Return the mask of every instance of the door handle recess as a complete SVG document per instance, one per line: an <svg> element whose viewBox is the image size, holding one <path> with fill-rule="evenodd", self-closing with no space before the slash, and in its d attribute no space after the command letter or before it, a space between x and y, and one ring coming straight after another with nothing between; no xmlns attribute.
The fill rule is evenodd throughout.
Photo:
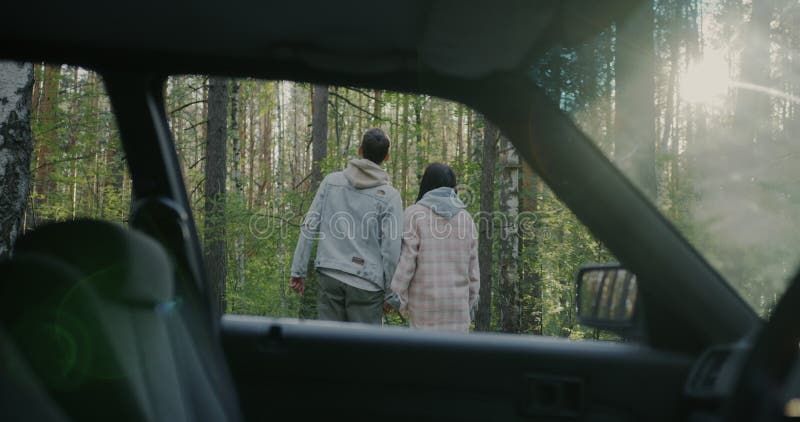
<svg viewBox="0 0 800 422"><path fill-rule="evenodd" d="M526 377L525 383L527 387L522 404L522 413L529 416L552 416L562 418L578 418L583 408L583 382L580 378L569 377L547 376L531 375Z"/></svg>

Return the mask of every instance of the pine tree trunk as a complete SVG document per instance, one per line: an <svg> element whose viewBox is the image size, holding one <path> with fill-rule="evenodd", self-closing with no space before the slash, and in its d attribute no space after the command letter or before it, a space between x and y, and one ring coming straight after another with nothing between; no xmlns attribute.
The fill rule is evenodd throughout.
<svg viewBox="0 0 800 422"><path fill-rule="evenodd" d="M522 312L520 331L542 335L542 286L541 273L536 263L535 257L538 253L538 239L537 235L539 223L537 216L539 195L541 191L540 181L534 171L527 163L523 163L520 190L520 208L524 214L520 220L518 229L521 237L521 250L520 255L525 255L529 260L528 265L523 265L520 278L524 284L520 289L530 296L529 304Z"/></svg>
<svg viewBox="0 0 800 422"><path fill-rule="evenodd" d="M328 87L325 85L313 85L312 104L312 167L311 194L315 192L323 178L322 169L322 163L325 159L327 155L327 144L328 122L327 118L328 110ZM309 275L306 285L306 290L301 300L300 318L309 319L316 319L318 314L316 306L317 292L316 274L312 271Z"/></svg>
<svg viewBox="0 0 800 422"><path fill-rule="evenodd" d="M457 107L457 161L459 165L463 165L464 161L464 145L463 122L464 106L460 104Z"/></svg>
<svg viewBox="0 0 800 422"><path fill-rule="evenodd" d="M32 139L30 119L30 112L33 80L33 66L29 63L21 63L0 61L0 258L9 255L15 240L22 228L27 199L31 182L31 167Z"/></svg>
<svg viewBox="0 0 800 422"><path fill-rule="evenodd" d="M313 85L312 120L312 190L316 190L323 177L321 164L327 155L327 145L328 123L327 117L328 111L328 102L329 94L327 85ZM380 91L376 91L376 95L380 95ZM376 112L380 109L376 105Z"/></svg>
<svg viewBox="0 0 800 422"><path fill-rule="evenodd" d="M373 120L372 125L375 127L380 127L382 124L382 111L383 107L382 94L382 90L374 90L373 113Z"/></svg>
<svg viewBox="0 0 800 422"><path fill-rule="evenodd" d="M491 322L492 283L494 224L493 220L494 202L494 185L495 163L497 152L498 129L487 120L483 119L484 133L482 149L480 195L480 215L478 219L479 243L480 280L479 301L475 319L477 331L489 331Z"/></svg>
<svg viewBox="0 0 800 422"><path fill-rule="evenodd" d="M217 315L222 315L226 310L226 300L225 289L227 272L225 226L226 163L227 114L228 94L228 84L226 79L214 77L209 80L207 115L206 159L205 176L205 256L208 278L215 301L215 311Z"/></svg>
<svg viewBox="0 0 800 422"><path fill-rule="evenodd" d="M36 177L37 197L40 202L45 202L48 193L54 189L52 173L54 167L48 162L52 160L51 151L55 146L57 130L57 107L60 84L60 65L45 65L43 88L43 97L41 107L41 122L42 132L37 140L38 144L36 156L37 166Z"/></svg>

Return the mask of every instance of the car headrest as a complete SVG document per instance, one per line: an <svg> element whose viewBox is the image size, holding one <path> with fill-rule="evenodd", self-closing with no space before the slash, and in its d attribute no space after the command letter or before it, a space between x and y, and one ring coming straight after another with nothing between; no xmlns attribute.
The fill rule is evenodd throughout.
<svg viewBox="0 0 800 422"><path fill-rule="evenodd" d="M61 409L51 399L16 348L13 341L5 332L4 328L0 324L0 420L9 420L64 421L68 420Z"/></svg>
<svg viewBox="0 0 800 422"><path fill-rule="evenodd" d="M39 227L19 238L14 249L14 254L43 255L65 262L82 281L90 284L100 294L111 299L147 306L170 302L174 296L173 266L161 245L147 236L134 230L128 230L118 225L101 221L80 219L73 221L47 224Z"/></svg>
<svg viewBox="0 0 800 422"><path fill-rule="evenodd" d="M103 315L98 307L102 302L89 283L82 282L79 274L68 264L43 254L32 254L18 253L13 259L0 262L0 272L3 276L0 286L0 323L7 328L9 334L21 351L43 385L52 390L68 392L84 387L93 380L119 378L122 373L119 362L107 341L107 331L98 315Z"/></svg>

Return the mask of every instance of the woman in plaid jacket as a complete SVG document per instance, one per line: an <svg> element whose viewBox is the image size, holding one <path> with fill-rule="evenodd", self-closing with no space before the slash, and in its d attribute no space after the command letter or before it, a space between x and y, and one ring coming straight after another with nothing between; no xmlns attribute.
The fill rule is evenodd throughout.
<svg viewBox="0 0 800 422"><path fill-rule="evenodd" d="M456 181L455 172L446 165L435 163L427 167L421 181L417 202L406 209L404 215L404 229L400 260L390 286L400 300L400 313L409 316L411 327L423 329L468 332L471 320L471 311L478 300L479 274L477 231L473 220L455 191Z"/></svg>

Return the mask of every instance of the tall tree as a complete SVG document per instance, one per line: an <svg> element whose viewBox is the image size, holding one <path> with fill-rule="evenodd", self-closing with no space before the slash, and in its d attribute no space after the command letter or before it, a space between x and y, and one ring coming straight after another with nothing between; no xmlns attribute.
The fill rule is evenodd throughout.
<svg viewBox="0 0 800 422"><path fill-rule="evenodd" d="M457 142L457 161L459 165L463 165L464 161L464 141L463 124L464 106L458 103L457 108L457 136L456 134Z"/></svg>
<svg viewBox="0 0 800 422"><path fill-rule="evenodd" d="M539 195L542 189L541 182L533 170L527 163L523 163L520 185L520 208L522 212L518 228L520 235L520 257L527 257L525 265L521 265L520 280L524 280L524 284L521 288L521 295L527 296L527 300L522 302L528 304L521 311L522 315L520 331L538 334L542 334L542 282L540 270L535 263L538 252L538 239L537 232L541 224L537 214L539 206Z"/></svg>
<svg viewBox="0 0 800 422"><path fill-rule="evenodd" d="M228 83L225 78L213 77L209 79L207 115L206 161L205 172L205 259L207 267L208 280L211 286L218 314L224 313L226 309L226 300L225 291L227 272L226 254L225 221L226 170L227 155L226 151L227 131Z"/></svg>
<svg viewBox="0 0 800 422"><path fill-rule="evenodd" d="M477 331L489 331L491 322L492 286L494 223L493 215L494 207L494 193L495 160L497 153L497 144L499 133L498 129L488 120L483 119L484 132L481 157L480 204L480 214L478 219L480 279L479 302L475 318Z"/></svg>
<svg viewBox="0 0 800 422"><path fill-rule="evenodd" d="M442 128L441 141L441 160L444 164L449 162L448 157L448 144L450 141L447 130L448 128L449 115L450 111L449 112L448 102L441 100L441 124Z"/></svg>
<svg viewBox="0 0 800 422"><path fill-rule="evenodd" d="M329 94L327 85L313 85L312 90L312 168L311 193L315 192L323 178L322 171L322 163L325 159L327 155L328 113L328 102ZM306 290L301 301L301 305L299 314L301 318L310 319L317 317L316 299L317 293L317 285L314 273L312 272L307 283Z"/></svg>
<svg viewBox="0 0 800 422"><path fill-rule="evenodd" d="M502 137L502 151L501 174L499 198L500 204L499 209L502 220L502 228L500 246L500 272L499 295L500 326L503 332L516 333L520 331L520 297L519 274L519 250L520 238L517 224L519 212L519 177L520 161L516 149L507 137Z"/></svg>
<svg viewBox="0 0 800 422"><path fill-rule="evenodd" d="M409 106L409 95L401 94L403 98L402 101L402 119L401 119L403 128L402 132L402 164L401 169L402 179L401 192L406 195L404 198L404 203L408 203L411 197L408 195L410 165L409 155L410 153L409 146L410 142L409 135L409 121L410 117Z"/></svg>
<svg viewBox="0 0 800 422"><path fill-rule="evenodd" d="M272 133L273 127L272 114L272 110L270 108L260 116L260 155L261 159L260 168L260 181L258 194L259 202L264 204L266 195L272 192L273 180L273 150ZM271 92L269 89L267 93Z"/></svg>
<svg viewBox="0 0 800 422"><path fill-rule="evenodd" d="M416 163L418 169L423 169L428 160L427 159L427 149L423 142L423 120L422 116L423 110L423 100L421 96L415 96L413 102L415 129L417 158Z"/></svg>
<svg viewBox="0 0 800 422"><path fill-rule="evenodd" d="M312 188L316 189L323 178L321 164L327 155L328 113L328 102L329 94L327 85L313 85L312 104ZM380 91L376 91L376 113L380 110L379 101Z"/></svg>
<svg viewBox="0 0 800 422"><path fill-rule="evenodd" d="M35 183L37 195L36 199L45 200L49 192L54 189L53 166L50 162L52 159L51 155L57 139L58 117L58 100L60 87L61 69L60 65L45 65L42 100L40 107L40 116L41 134L36 141L38 145L36 153L37 168L35 176Z"/></svg>
<svg viewBox="0 0 800 422"><path fill-rule="evenodd" d="M240 203L244 203L244 187L242 171L242 150L244 142L242 127L244 127L244 122L240 121L240 99L241 81L233 81L230 94L230 124L227 131L231 139L233 157L231 169L232 180L236 196L236 201ZM245 247L245 239L244 232L239 231L234 241L234 254L236 264L234 282L234 289L237 290L244 285L246 272L244 251Z"/></svg>
<svg viewBox="0 0 800 422"><path fill-rule="evenodd" d="M9 254L14 242L22 227L25 207L31 180L30 167L32 148L30 113L33 79L33 67L30 63L0 62L0 259Z"/></svg>
<svg viewBox="0 0 800 422"><path fill-rule="evenodd" d="M371 124L375 127L379 127L382 123L382 116L383 104L382 91L375 89L374 92L373 106L372 117L373 119Z"/></svg>
<svg viewBox="0 0 800 422"><path fill-rule="evenodd" d="M655 158L654 62L655 58L653 39L654 20L652 0L643 2L626 16L618 20L616 26L617 39L615 69L616 104L615 125L615 158L620 166L652 200L656 195Z"/></svg>
<svg viewBox="0 0 800 422"><path fill-rule="evenodd" d="M247 156L248 162L248 171L247 204L248 210L252 210L254 203L254 189L256 173L255 168L255 156L256 152L255 148L256 144L256 136L255 99L254 87L252 83L248 84L249 90L247 107L248 129L248 139L249 143Z"/></svg>

